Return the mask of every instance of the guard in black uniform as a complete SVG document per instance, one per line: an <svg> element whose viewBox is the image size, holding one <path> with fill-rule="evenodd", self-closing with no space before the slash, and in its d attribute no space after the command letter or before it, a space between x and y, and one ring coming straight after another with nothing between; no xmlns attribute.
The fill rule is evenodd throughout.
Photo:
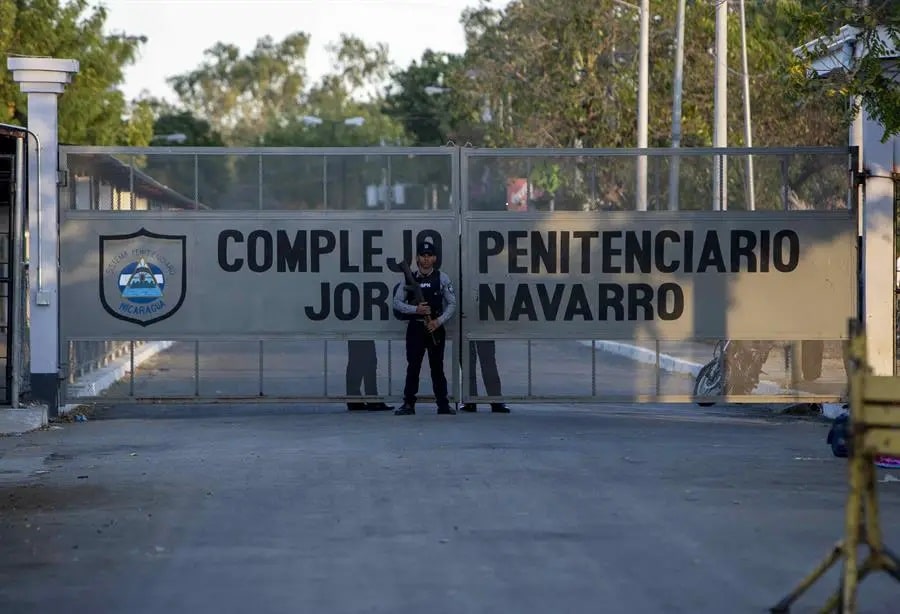
<svg viewBox="0 0 900 614"><path fill-rule="evenodd" d="M456 414L449 404L447 380L444 371L444 355L446 343L446 331L444 324L454 315L456 308L456 296L449 276L435 268L436 255L433 243L425 241L417 246L417 270L413 274L414 279L421 286L424 302L418 305L414 304L413 294L405 289L405 281L397 287L393 300L394 311L401 317L409 317L406 334L407 369L403 404L394 415L415 415L415 406L419 385L419 377L424 356L427 352L438 414Z"/></svg>

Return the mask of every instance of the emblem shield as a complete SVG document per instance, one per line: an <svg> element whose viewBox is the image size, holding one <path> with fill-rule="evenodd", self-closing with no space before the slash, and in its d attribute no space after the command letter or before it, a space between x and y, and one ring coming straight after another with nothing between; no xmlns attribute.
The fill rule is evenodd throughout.
<svg viewBox="0 0 900 614"><path fill-rule="evenodd" d="M99 240L99 297L104 309L113 317L145 327L168 318L176 313L185 300L187 284L186 236L158 234L142 228L135 233L118 235L100 235Z"/></svg>

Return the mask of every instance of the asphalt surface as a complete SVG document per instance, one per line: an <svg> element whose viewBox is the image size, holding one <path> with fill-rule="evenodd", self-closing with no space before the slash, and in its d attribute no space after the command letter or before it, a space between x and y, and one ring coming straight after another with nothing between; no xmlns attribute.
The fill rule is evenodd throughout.
<svg viewBox="0 0 900 614"><path fill-rule="evenodd" d="M821 559L841 533L846 475L845 461L833 458L825 445L826 423L785 417L750 408L641 405L515 407L512 414L415 415L347 412L339 405L309 407L270 405L117 406L97 409L91 419L0 441L0 612L219 613L555 613L764 612ZM859 612L896 613L900 587L881 574L862 582ZM900 473L879 470L882 511L889 545L899 543ZM813 612L837 582L834 570L792 611Z"/></svg>
<svg viewBox="0 0 900 614"><path fill-rule="evenodd" d="M107 391L104 396L119 398L193 397L214 398L270 396L275 397L341 397L346 390L347 343L339 341L279 341L264 342L203 341L196 350L193 342L180 342L140 365L132 378L125 378ZM689 375L668 373L651 365L593 349L574 341L536 341L531 343L531 368L529 377L529 347L525 341L496 341L496 354L504 395L554 397L599 395L607 397L657 393L668 394L691 394L693 381ZM396 401L402 396L406 365L403 341L376 343L378 362L378 392ZM432 393L427 357L421 371L420 394L429 398ZM452 378L452 354L448 347L445 359L445 375ZM479 366L477 371L479 394L485 394Z"/></svg>

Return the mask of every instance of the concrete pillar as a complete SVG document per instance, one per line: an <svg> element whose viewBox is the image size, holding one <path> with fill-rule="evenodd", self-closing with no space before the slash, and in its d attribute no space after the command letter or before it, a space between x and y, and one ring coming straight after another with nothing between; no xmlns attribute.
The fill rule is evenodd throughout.
<svg viewBox="0 0 900 614"><path fill-rule="evenodd" d="M38 172L36 157L30 155L28 168L29 188L28 220L29 224L30 351L31 385L33 396L47 405L50 417L58 414L60 374L59 369L60 343L59 332L58 225L58 98L79 68L76 60L28 57L8 57L7 66L23 93L27 94L28 127L40 140L41 167Z"/></svg>
<svg viewBox="0 0 900 614"><path fill-rule="evenodd" d="M863 171L866 175L862 213L864 286L863 305L867 337L868 361L876 375L894 375L896 336L894 320L895 299L894 284L896 263L894 228L894 191L892 173L900 170L900 139L893 137L882 143L883 126L865 115L863 127Z"/></svg>

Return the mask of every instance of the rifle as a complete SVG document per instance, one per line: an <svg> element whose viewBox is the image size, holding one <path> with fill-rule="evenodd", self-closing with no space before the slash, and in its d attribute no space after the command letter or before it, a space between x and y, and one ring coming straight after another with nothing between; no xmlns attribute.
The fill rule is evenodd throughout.
<svg viewBox="0 0 900 614"><path fill-rule="evenodd" d="M412 272L408 263L404 260L399 263L404 274L406 283L405 290L413 293L414 299L417 305L426 302L420 286L413 276ZM428 331L432 343L436 345L437 342L433 331ZM424 315L423 317L427 325L431 320L431 315Z"/></svg>

